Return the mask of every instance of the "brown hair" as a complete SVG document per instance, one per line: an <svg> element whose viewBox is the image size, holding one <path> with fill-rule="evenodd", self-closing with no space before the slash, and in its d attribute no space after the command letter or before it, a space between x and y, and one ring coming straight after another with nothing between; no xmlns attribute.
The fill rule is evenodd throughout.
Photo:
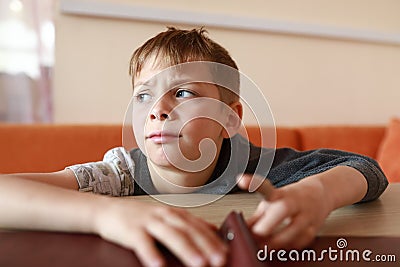
<svg viewBox="0 0 400 267"><path fill-rule="evenodd" d="M215 62L227 65L237 70L239 70L235 62L231 57L226 49L206 36L207 31L202 27L198 29L187 30L183 30L172 27L168 27L166 31L160 33L147 41L141 46L135 50L130 60L129 74L132 78L132 84L134 84L134 78L138 75L149 58L154 55L161 65L167 67L187 62L196 61L208 61ZM221 99L225 103L230 104L239 99L239 75L233 79L237 80L237 88L232 89L234 92L228 89L218 86Z"/></svg>

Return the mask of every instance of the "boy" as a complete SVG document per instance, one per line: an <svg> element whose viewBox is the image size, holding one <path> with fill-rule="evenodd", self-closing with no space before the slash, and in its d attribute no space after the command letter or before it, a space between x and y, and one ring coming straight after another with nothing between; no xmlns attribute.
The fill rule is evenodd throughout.
<svg viewBox="0 0 400 267"><path fill-rule="evenodd" d="M60 172L44 174L26 174L4 175L0 177L0 227L38 229L96 233L105 238L135 251L141 261L147 266L160 266L165 262L156 247L155 240L162 243L187 265L196 266L221 266L225 263L226 248L216 236L212 226L180 209L106 197L96 194L80 194L77 190L118 196L151 193L177 193L198 191L217 180L231 163L242 168L229 173L229 177L244 174L237 185L245 191L249 188L253 173L262 174L279 188L268 193L267 181L257 189L268 198L262 201L248 223L254 233L264 237L269 246L301 248L309 244L330 212L339 207L357 202L377 199L387 186L387 180L377 164L369 158L340 151L322 149L313 151L300 152L289 149L276 149L270 172L257 172L257 166L260 159L268 158L272 150L255 147L233 132L242 116L242 108L237 92L201 80L211 73L199 67L195 75L202 73L199 80L173 86L176 79L182 78L178 68L163 76L163 70L176 65L196 61L214 62L238 69L226 50L206 36L203 29L190 31L170 28L149 40L133 53L130 68L134 90L133 102L135 134L140 148L128 152L121 148L110 150L101 162L72 166ZM220 192L221 183L206 192ZM240 156L243 150L248 150L244 162ZM283 222L286 226L278 231L273 231ZM204 110L211 111L202 117ZM201 150L208 157L202 157ZM154 80L159 75L164 78ZM213 141L204 144L203 140ZM197 159L210 159L202 162ZM191 165L187 170L185 164Z"/></svg>

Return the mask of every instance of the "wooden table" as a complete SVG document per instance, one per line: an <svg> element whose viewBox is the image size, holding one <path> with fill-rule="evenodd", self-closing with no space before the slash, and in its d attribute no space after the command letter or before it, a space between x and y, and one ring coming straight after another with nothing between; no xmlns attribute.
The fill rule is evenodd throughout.
<svg viewBox="0 0 400 267"><path fill-rule="evenodd" d="M320 235L341 235L364 236L396 236L400 237L400 183L393 184L390 184L386 190L378 200L367 203L353 205L344 207L336 210L330 214L320 232Z"/></svg>
<svg viewBox="0 0 400 267"><path fill-rule="evenodd" d="M317 239L312 248L319 249L326 249L328 245L335 247L338 237L345 237L349 242L349 246L355 246L359 248L370 248L376 253L396 255L396 262L387 262L380 265L374 263L365 265L365 262L325 262L321 265L314 262L299 262L286 264L281 262L266 263L266 266L343 266L347 267L354 266L399 266L400 258L400 184L391 184L379 200L368 203L344 207L333 212L327 219L319 234ZM112 266L125 267L139 266L139 262L132 252L128 250L108 242L95 235L73 234L24 231L8 232L0 231L0 266L12 267L17 266L51 266L66 267L73 266L77 267L92 266L101 267ZM220 225L231 210L242 211L245 217L249 217L254 211L260 199L260 195L254 194L241 193L224 196L219 200L207 205L188 209L194 214L203 218L208 221ZM207 198L211 196L201 195L185 195L192 202L196 202L200 198ZM156 202L150 196L133 197L133 198L149 202ZM167 195L167 199L175 198L183 196ZM363 236L363 238L351 238L354 236ZM381 236L389 236L383 240Z"/></svg>
<svg viewBox="0 0 400 267"><path fill-rule="evenodd" d="M368 203L356 204L338 209L331 213L327 219L319 234L321 236L343 235L362 236L400 236L400 183L389 184L387 189L379 199ZM192 213L214 224L220 225L231 210L237 210L242 212L247 219L254 211L261 198L259 194L237 193L224 196L218 200L207 205L187 209ZM198 198L207 198L207 195L165 195L164 198L167 202L173 199L181 198L186 199L186 203L196 202ZM133 197L148 202L156 202L158 201L148 196Z"/></svg>

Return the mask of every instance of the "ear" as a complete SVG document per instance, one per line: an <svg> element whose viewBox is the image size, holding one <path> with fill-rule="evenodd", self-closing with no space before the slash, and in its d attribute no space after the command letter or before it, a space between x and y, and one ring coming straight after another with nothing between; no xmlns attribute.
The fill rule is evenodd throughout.
<svg viewBox="0 0 400 267"><path fill-rule="evenodd" d="M242 104L238 101L229 105L230 109L228 112L227 116L227 120L225 126L225 127L222 132L222 137L225 138L229 138L235 135L238 131L241 125L243 113L243 108Z"/></svg>

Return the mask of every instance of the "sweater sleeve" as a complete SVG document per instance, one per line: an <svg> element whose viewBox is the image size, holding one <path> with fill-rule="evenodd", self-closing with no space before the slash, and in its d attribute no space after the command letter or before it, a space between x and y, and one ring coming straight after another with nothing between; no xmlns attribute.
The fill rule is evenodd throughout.
<svg viewBox="0 0 400 267"><path fill-rule="evenodd" d="M298 151L288 148L276 149L275 156L271 169L268 176L272 183L278 187L295 182L303 178L326 171L337 166L348 166L356 169L363 174L368 184L368 189L366 194L360 202L370 201L378 198L383 193L387 186L388 182L383 172L376 161L368 157L361 155L343 151L330 149L322 149L306 151Z"/></svg>
<svg viewBox="0 0 400 267"><path fill-rule="evenodd" d="M97 193L98 194L104 194L114 196L125 196L132 195L134 190L134 181L133 176L135 163L123 147L117 147L119 148L114 148L106 152L102 161L75 165L65 168L72 170L78 182L80 191Z"/></svg>

